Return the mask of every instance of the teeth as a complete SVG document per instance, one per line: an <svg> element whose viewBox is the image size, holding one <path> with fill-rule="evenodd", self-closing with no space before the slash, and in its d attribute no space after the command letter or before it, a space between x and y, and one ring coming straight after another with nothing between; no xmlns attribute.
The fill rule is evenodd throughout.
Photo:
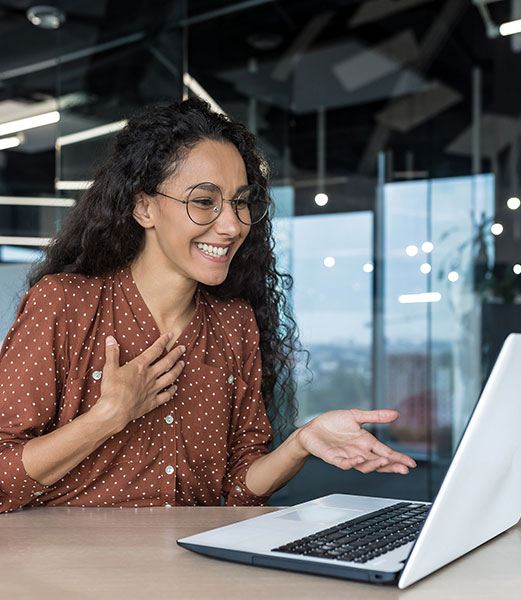
<svg viewBox="0 0 521 600"><path fill-rule="evenodd" d="M205 253L212 256L219 257L224 256L228 253L228 248L225 248L209 245L205 243L196 243L197 247Z"/></svg>

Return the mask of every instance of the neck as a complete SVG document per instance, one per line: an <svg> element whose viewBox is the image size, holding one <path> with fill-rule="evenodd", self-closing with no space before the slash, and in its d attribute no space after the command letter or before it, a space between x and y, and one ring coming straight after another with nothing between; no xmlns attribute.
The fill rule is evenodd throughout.
<svg viewBox="0 0 521 600"><path fill-rule="evenodd" d="M194 295L197 287L197 282L185 278L174 272L157 269L157 264L149 261L144 252L131 264L131 273L140 293L149 309L161 333L172 332L175 340L188 323L195 309Z"/></svg>

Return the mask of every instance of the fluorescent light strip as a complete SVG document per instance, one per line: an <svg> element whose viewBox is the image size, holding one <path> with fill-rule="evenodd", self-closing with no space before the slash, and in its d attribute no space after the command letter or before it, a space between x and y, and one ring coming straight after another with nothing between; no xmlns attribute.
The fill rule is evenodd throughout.
<svg viewBox="0 0 521 600"><path fill-rule="evenodd" d="M59 199L55 198L45 198L39 197L35 198L31 197L20 197L0 196L0 205L17 206L25 206L58 207L71 207L75 206L76 202L74 199L67 199L63 198Z"/></svg>
<svg viewBox="0 0 521 600"><path fill-rule="evenodd" d="M23 246L37 246L39 247L48 245L52 238L34 237L29 237L7 236L0 236L0 245Z"/></svg>
<svg viewBox="0 0 521 600"><path fill-rule="evenodd" d="M110 123L78 132L57 137L56 144L59 146L64 146L99 137L115 132L119 131L124 128L127 123L127 120L122 120L116 122Z"/></svg>
<svg viewBox="0 0 521 600"><path fill-rule="evenodd" d="M505 36L516 34L521 32L521 19L507 22L499 26L499 31L500 35Z"/></svg>
<svg viewBox="0 0 521 600"><path fill-rule="evenodd" d="M57 123L60 119L60 113L57 111L52 111L50 112L0 124L0 136L6 135L50 124Z"/></svg>
<svg viewBox="0 0 521 600"><path fill-rule="evenodd" d="M407 294L399 295L398 302L403 303L426 303L439 302L442 298L441 294L437 292L433 292L429 293Z"/></svg>
<svg viewBox="0 0 521 600"><path fill-rule="evenodd" d="M19 137L9 137L1 139L0 140L0 150L4 150L16 147L20 145L21 141Z"/></svg>
<svg viewBox="0 0 521 600"><path fill-rule="evenodd" d="M195 95L209 103L213 111L222 114L226 115L225 111L218 104L199 83L199 82L188 73L184 73L183 77L183 81L184 85L192 91Z"/></svg>
<svg viewBox="0 0 521 600"><path fill-rule="evenodd" d="M76 181L72 180L55 180L55 190L83 190L87 189L92 185L93 181L83 180L85 181L79 180Z"/></svg>

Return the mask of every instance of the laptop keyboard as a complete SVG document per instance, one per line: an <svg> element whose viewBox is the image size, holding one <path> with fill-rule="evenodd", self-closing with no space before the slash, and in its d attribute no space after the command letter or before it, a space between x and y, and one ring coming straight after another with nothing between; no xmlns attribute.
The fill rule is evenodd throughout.
<svg viewBox="0 0 521 600"><path fill-rule="evenodd" d="M430 509L430 505L402 502L339 524L273 549L273 551L324 558L363 563L415 540Z"/></svg>

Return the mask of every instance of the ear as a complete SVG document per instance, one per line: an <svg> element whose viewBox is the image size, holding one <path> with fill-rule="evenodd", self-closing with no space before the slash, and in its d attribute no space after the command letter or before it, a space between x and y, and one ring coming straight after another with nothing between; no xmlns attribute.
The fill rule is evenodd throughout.
<svg viewBox="0 0 521 600"><path fill-rule="evenodd" d="M142 193L137 196L135 206L134 205L133 215L136 221L145 229L152 228L154 225L150 210L151 206L151 201L150 197Z"/></svg>

